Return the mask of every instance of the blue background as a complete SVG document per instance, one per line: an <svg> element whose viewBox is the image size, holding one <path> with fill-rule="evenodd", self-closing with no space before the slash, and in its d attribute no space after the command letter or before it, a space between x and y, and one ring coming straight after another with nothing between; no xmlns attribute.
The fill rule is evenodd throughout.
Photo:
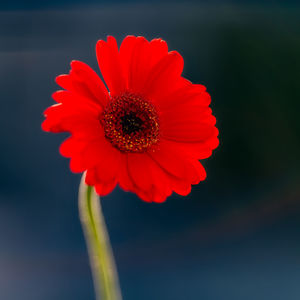
<svg viewBox="0 0 300 300"><path fill-rule="evenodd" d="M29 1L1 2L0 21L0 89L1 93L0 130L1 141L0 158L0 300L85 300L95 298L86 249L77 213L77 190L81 176L69 172L68 160L59 155L58 146L67 135L52 135L41 131L42 111L54 102L49 95L58 88L53 80L57 75L68 72L71 59L83 60L98 71L94 49L96 41L112 33L120 43L127 34L145 35L148 39L161 37L167 40L170 49L178 50L185 59L184 75L193 82L205 84L212 97L212 106L220 133L220 145L211 158L203 162L208 174L207 180L194 187L187 198L174 195L162 204L144 203L134 195L117 189L102 201L119 272L124 300L157 299L194 300L298 300L300 296L300 179L299 157L300 149L299 94L300 8L295 1L270 1L156 2L66 1Z"/></svg>

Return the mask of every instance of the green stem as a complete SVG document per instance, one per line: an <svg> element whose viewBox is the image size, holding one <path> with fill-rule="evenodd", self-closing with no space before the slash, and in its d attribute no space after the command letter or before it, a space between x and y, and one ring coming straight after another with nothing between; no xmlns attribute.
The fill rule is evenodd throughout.
<svg viewBox="0 0 300 300"><path fill-rule="evenodd" d="M94 285L97 297L98 300L120 300L122 299L120 291L118 279L112 252L104 219L101 211L100 200L96 194L93 187L85 184L85 174L84 174L80 183L79 196L79 214L87 245L93 277Z"/></svg>

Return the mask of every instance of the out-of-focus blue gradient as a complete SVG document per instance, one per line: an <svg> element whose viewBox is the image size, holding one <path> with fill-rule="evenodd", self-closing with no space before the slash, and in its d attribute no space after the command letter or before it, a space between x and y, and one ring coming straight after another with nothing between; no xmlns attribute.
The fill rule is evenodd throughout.
<svg viewBox="0 0 300 300"><path fill-rule="evenodd" d="M46 134L40 130L43 109L54 103L50 95L58 88L54 82L55 76L69 71L69 62L73 59L84 61L98 71L94 49L97 39L103 39L109 34L116 36L119 43L127 34L144 35L149 39L161 37L167 41L171 50L178 50L185 59L184 75L193 82L205 84L212 97L212 106L220 133L220 145L211 158L203 162L207 171L207 180L194 187L187 198L174 195L163 204L144 203L134 195L117 189L110 195L101 199L118 267L124 300L199 300L300 300L300 175L299 157L300 149L299 94L300 8L295 1L251 2L240 1L188 2L105 2L98 4L94 0L87 5L79 1L40 2L33 1L2 3L0 14L0 83L1 95L0 128L1 141L0 154L0 300L85 300L94 298L92 281L86 249L77 213L77 190L81 176L70 173L67 160L59 155L58 146L67 135Z"/></svg>

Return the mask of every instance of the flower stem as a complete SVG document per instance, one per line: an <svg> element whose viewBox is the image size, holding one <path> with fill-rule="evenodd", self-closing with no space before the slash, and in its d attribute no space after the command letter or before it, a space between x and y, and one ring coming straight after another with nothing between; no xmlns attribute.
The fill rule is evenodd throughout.
<svg viewBox="0 0 300 300"><path fill-rule="evenodd" d="M122 300L119 285L118 278L111 248L103 215L101 211L100 199L96 194L93 187L85 184L85 174L83 174L80 185L79 194L79 214L84 233L89 255L90 262L96 294L98 300Z"/></svg>

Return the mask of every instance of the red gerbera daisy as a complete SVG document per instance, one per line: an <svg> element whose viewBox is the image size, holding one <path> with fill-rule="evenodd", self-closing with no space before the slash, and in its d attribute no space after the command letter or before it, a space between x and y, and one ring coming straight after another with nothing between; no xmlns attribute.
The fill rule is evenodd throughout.
<svg viewBox="0 0 300 300"><path fill-rule="evenodd" d="M56 82L64 89L53 93L53 99L59 103L50 107L44 112L46 119L41 126L45 131L58 132L68 131L72 134L60 147L61 155L71 158L70 167L73 172L86 172L86 184L94 186L98 195L105 195L111 192L117 184L125 190L134 192L145 201L163 202L173 191L181 195L187 195L191 189L191 184L196 184L205 179L206 175L204 168L198 160L209 157L218 144L218 131L215 125L216 120L209 107L210 97L203 85L194 84L181 76L183 68L183 59L177 51L168 52L167 43L161 39L155 39L149 42L143 37L126 36L119 49L114 37L109 36L106 41L101 40L97 42L96 49L97 59L107 88L95 72L87 65L79 61L72 61L70 73L56 77Z"/></svg>

